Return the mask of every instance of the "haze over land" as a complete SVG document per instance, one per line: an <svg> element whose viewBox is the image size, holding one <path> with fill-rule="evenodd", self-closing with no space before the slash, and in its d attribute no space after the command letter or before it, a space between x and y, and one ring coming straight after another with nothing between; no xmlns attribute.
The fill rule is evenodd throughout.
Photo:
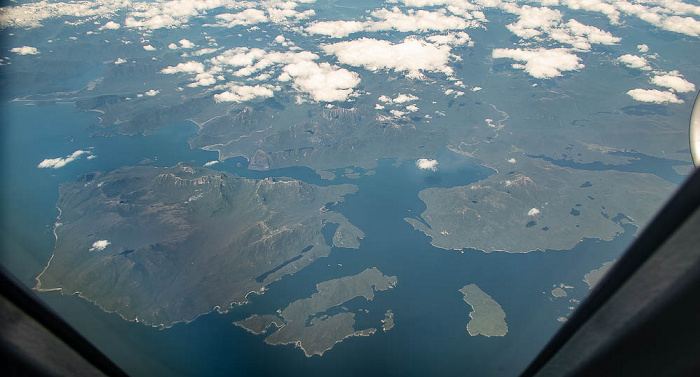
<svg viewBox="0 0 700 377"><path fill-rule="evenodd" d="M0 262L31 259L42 267L27 268L44 298L54 290L82 296L107 312L164 330L156 343L170 345L180 321L189 330L221 320L201 334L206 345L236 345L275 364L293 351L302 375L340 375L339 369L322 369L336 361L348 374L363 375L379 350L389 350L380 367L404 375L501 373L503 364L514 375L601 279L628 243L638 234L692 169L688 145L688 118L699 84L700 5L678 0L391 0L387 2L170 0L18 1L0 8L0 97L7 109L6 183L2 204L22 203L3 220L26 233L10 240L20 246L43 236L56 243L35 255L16 251ZM218 368L224 374L248 360L206 352L184 352L171 357ZM583 278L587 285L553 287L551 282L576 282ZM435 339L455 334L455 348ZM526 322L535 318L543 325L534 330ZM56 111L67 102L75 113ZM509 345L522 353L500 352ZM182 374L203 374L183 368Z"/></svg>

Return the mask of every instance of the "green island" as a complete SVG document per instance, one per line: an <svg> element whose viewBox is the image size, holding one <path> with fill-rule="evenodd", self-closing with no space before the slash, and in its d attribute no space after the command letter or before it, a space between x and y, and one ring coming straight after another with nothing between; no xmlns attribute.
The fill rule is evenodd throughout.
<svg viewBox="0 0 700 377"><path fill-rule="evenodd" d="M301 349L307 357L322 355L336 344L349 337L356 336L368 336L376 333L376 328L369 328L361 330L354 330L355 314L342 307L343 304L357 297L363 297L367 300L373 300L375 292L384 291L395 287L398 279L394 276L387 276L383 274L376 268L368 268L359 274L321 282L316 287L317 291L308 298L298 300L291 303L277 315L255 315L234 324L254 334L263 334L273 325L277 328L265 340L266 344L275 345L293 344ZM336 314L326 313L333 308L337 308L342 311Z"/></svg>
<svg viewBox="0 0 700 377"><path fill-rule="evenodd" d="M607 261L609 262L604 262L600 268L592 270L584 275L584 282L588 284L589 289L593 289L607 273L613 265L614 265L615 261Z"/></svg>
<svg viewBox="0 0 700 377"><path fill-rule="evenodd" d="M506 315L501 306L495 300L482 290L476 284L469 284L460 289L464 300L473 309L469 314L470 320L467 325L467 330L471 336L483 335L487 337L496 336L506 336L508 329L505 319Z"/></svg>
<svg viewBox="0 0 700 377"><path fill-rule="evenodd" d="M560 167L541 159L531 158L521 158L506 171L497 173L481 181L469 185L449 188L429 188L420 192L419 197L428 207L418 218L405 218L413 227L431 237L433 245L440 248L457 250L472 248L487 252L500 251L519 253L540 250L569 250L585 238L610 240L624 231L622 223L630 223L640 228L654 215L656 208L648 203L661 203L673 189L674 185L654 175L613 171L587 171Z"/></svg>
<svg viewBox="0 0 700 377"><path fill-rule="evenodd" d="M66 294L78 294L108 312L115 312L125 319L157 327L168 327L177 322L194 320L197 316L216 310L223 313L234 305L246 304L249 293L262 294L268 284L304 268L316 260L329 254L331 245L327 245L320 230L328 223L339 224L334 242L343 247L359 247L358 238L364 234L341 215L327 208L358 189L349 184L321 187L286 178L246 179L227 173L181 163L173 167L124 167L108 173L94 173L83 176L77 181L61 184L58 205L60 215L54 230L56 241L53 255L45 269L37 278L36 289L40 291L59 290Z"/></svg>

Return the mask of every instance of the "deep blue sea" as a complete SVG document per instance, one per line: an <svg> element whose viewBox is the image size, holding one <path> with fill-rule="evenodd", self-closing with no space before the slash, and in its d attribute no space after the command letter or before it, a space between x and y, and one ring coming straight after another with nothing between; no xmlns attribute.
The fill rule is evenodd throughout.
<svg viewBox="0 0 700 377"><path fill-rule="evenodd" d="M488 177L491 171L444 150L438 157L440 171L427 173L419 171L411 161L380 160L374 174L352 179L323 180L308 168L291 168L265 172L247 170L242 159L229 160L211 167L248 177L287 176L322 185L352 183L359 186L359 191L334 208L367 234L359 250L334 248L328 258L320 259L298 273L271 284L264 295L251 297L251 303L223 315L215 313L201 316L193 322L162 330L127 322L75 296L65 296L53 291L38 295L131 375L198 376L268 375L281 376L369 375L410 376L514 376L520 372L561 325L556 319L570 313L568 298L583 299L588 292L583 275L618 256L633 239L634 227L625 226L626 232L612 241L585 240L572 250L520 254L447 251L430 246L429 238L414 229L402 219L419 215L425 208L417 193L424 188L463 185ZM98 122L97 113L77 113L71 104L28 105L19 101L0 106L3 127L1 184L2 242L0 262L30 288L52 254L54 240L52 232L57 213L58 184L93 171L107 171L126 165L135 165L149 157L156 166L169 166L184 160L199 165L217 158L216 153L189 149L187 139L196 135L196 126L188 122L173 125L149 136L91 137L91 126ZM320 357L307 358L292 346L270 346L263 343L264 337L252 335L231 323L253 314L270 314L297 299L310 297L318 282L359 273L369 267L378 267L384 274L398 276L397 288L377 294L374 300L355 299L345 305L349 310L368 309L369 313L357 313L356 328L378 327L386 309L394 310L396 327L385 333L381 331L370 337L348 338ZM509 331L505 337L470 337L466 329L469 309L458 290L466 284L476 284L503 306ZM65 157L76 150L91 148L96 159L79 159L59 169L38 169L37 164L46 158ZM549 292L559 282L574 286L567 299L554 299Z"/></svg>

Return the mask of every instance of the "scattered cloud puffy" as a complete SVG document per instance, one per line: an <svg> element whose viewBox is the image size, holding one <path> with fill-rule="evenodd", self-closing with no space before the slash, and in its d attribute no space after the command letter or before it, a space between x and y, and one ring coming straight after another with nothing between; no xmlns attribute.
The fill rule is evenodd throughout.
<svg viewBox="0 0 700 377"><path fill-rule="evenodd" d="M626 54L618 58L618 61L625 65L629 68L645 70L650 70L652 69L647 60L643 57L638 56L636 55Z"/></svg>
<svg viewBox="0 0 700 377"><path fill-rule="evenodd" d="M89 250L90 252L95 251L103 251L107 246L111 244L112 243L107 240L98 240L93 243L91 248Z"/></svg>
<svg viewBox="0 0 700 377"><path fill-rule="evenodd" d="M580 58L566 49L547 49L543 48L535 49L494 49L492 53L492 58L509 58L526 64L514 64L513 68L520 69L524 69L527 73L536 78L546 79L561 76L563 71L570 71L582 69L585 66L580 62Z"/></svg>
<svg viewBox="0 0 700 377"><path fill-rule="evenodd" d="M20 47L16 47L11 49L10 51L14 53L16 53L20 55L34 55L39 54L39 52L37 48L29 46L24 46Z"/></svg>
<svg viewBox="0 0 700 377"><path fill-rule="evenodd" d="M131 2L127 0L119 0L107 2L78 1L66 2L51 2L44 0L42 1L32 2L14 6L3 7L0 13L0 28L10 27L27 28L33 28L42 26L41 22L46 19L68 16L83 18L98 16L104 18L108 18L116 12L128 5Z"/></svg>
<svg viewBox="0 0 700 377"><path fill-rule="evenodd" d="M151 89L151 90L146 91L144 94L145 96L149 96L152 97L157 95L161 92L158 90Z"/></svg>
<svg viewBox="0 0 700 377"><path fill-rule="evenodd" d="M205 167L209 167L219 163L221 161L215 160L211 160L213 161L206 162L204 165Z"/></svg>
<svg viewBox="0 0 700 377"><path fill-rule="evenodd" d="M113 21L109 21L99 28L99 30L106 30L104 29L112 30L116 30L120 29L121 25L120 24Z"/></svg>
<svg viewBox="0 0 700 377"><path fill-rule="evenodd" d="M236 78L241 79L263 81L269 80L274 74L279 82L291 82L293 88L306 95L312 100L322 102L345 101L355 95L354 89L360 82L359 74L328 63L317 63L318 55L306 51L294 52L266 51L259 48L251 48L241 47L228 50L208 60L215 69L228 70ZM238 96L221 93L218 98L222 101L227 98L239 101ZM298 100L305 100L302 96ZM231 71L231 67L237 70Z"/></svg>
<svg viewBox="0 0 700 377"><path fill-rule="evenodd" d="M149 51L154 51L157 49L151 45L144 45L143 48L144 50Z"/></svg>
<svg viewBox="0 0 700 377"><path fill-rule="evenodd" d="M562 5L564 5L573 10L584 10L592 12L598 12L606 15L613 24L619 23L620 11L613 5L601 0L561 0Z"/></svg>
<svg viewBox="0 0 700 377"><path fill-rule="evenodd" d="M398 71L405 72L408 77L415 78L424 77L423 72L441 72L451 76L453 69L447 65L453 57L449 46L432 44L419 39L409 38L400 43L395 44L389 41L370 38L363 38L355 40L340 42L323 46L323 50L327 53L335 55L340 62L346 64L354 66L361 66L372 71L380 69L392 69Z"/></svg>
<svg viewBox="0 0 700 377"><path fill-rule="evenodd" d="M186 73L203 73L205 70L203 63L194 61L189 61L191 62L180 63L175 66L169 66L160 71L165 74Z"/></svg>
<svg viewBox="0 0 700 377"><path fill-rule="evenodd" d="M669 88L677 92L691 92L695 91L695 85L679 76L669 73L670 74L658 75L653 77L651 81L655 85L664 87Z"/></svg>
<svg viewBox="0 0 700 377"><path fill-rule="evenodd" d="M461 30L471 26L472 27L478 26L478 23L470 23L463 18L451 15L447 15L444 10L433 11L408 9L406 13L395 7L390 10L384 8L371 12L371 15L380 20L368 24L370 30L395 30L403 32L420 31L428 31L435 30L439 31L454 30Z"/></svg>
<svg viewBox="0 0 700 377"><path fill-rule="evenodd" d="M126 63L126 59L120 58L119 58L113 63L116 65L118 65Z"/></svg>
<svg viewBox="0 0 700 377"><path fill-rule="evenodd" d="M217 24L208 26L216 26L232 28L241 25L249 25L267 22L269 22L269 19L263 10L251 8L238 13L225 13L216 15Z"/></svg>
<svg viewBox="0 0 700 377"><path fill-rule="evenodd" d="M619 42L620 38L614 36L608 32L595 27L583 24L573 18L564 23L561 11L545 7L537 7L526 5L519 5L509 2L500 4L500 8L507 12L518 15L518 22L506 26L512 33L524 39L538 39L547 38L562 44L569 45L577 49L586 51L590 50L592 44L598 44L611 45Z"/></svg>
<svg viewBox="0 0 700 377"><path fill-rule="evenodd" d="M646 53L650 50L649 49L648 45L644 44L639 44L641 45L637 45L638 51L642 53Z"/></svg>
<svg viewBox="0 0 700 377"><path fill-rule="evenodd" d="M531 217L538 215L540 212L541 211L537 208L533 208L528 211L527 215Z"/></svg>
<svg viewBox="0 0 700 377"><path fill-rule="evenodd" d="M216 48L212 47L213 48L203 48L198 50L191 54L193 56L199 56L211 54L220 50L220 48Z"/></svg>
<svg viewBox="0 0 700 377"><path fill-rule="evenodd" d="M57 169L63 167L69 163L74 161L85 155L91 156L92 152L89 150L77 150L64 158L57 158L45 159L36 166L39 168L50 168Z"/></svg>
<svg viewBox="0 0 700 377"><path fill-rule="evenodd" d="M345 20L314 22L305 29L308 33L324 35L334 38L342 38L361 31L379 31L396 30L402 32L416 32L461 30L471 27L478 27L480 23L474 20L465 20L465 18L447 14L445 10L430 11L409 9L405 12L394 6L391 10L383 8L375 10L369 14L375 19L363 21Z"/></svg>
<svg viewBox="0 0 700 377"><path fill-rule="evenodd" d="M683 100L679 99L674 93L667 91L662 91L654 89L649 90L643 89L634 89L627 92L627 94L637 101L655 103L661 104L662 103L683 103Z"/></svg>
<svg viewBox="0 0 700 377"><path fill-rule="evenodd" d="M434 159L429 159L421 158L416 161L416 165L419 169L424 170L436 171L437 169L438 161Z"/></svg>
<svg viewBox="0 0 700 377"><path fill-rule="evenodd" d="M438 44L443 44L455 46L459 46L464 45L473 46L474 44L470 37L467 33L463 32L459 32L455 33L448 33L441 35L434 35L426 37L426 40Z"/></svg>
<svg viewBox="0 0 700 377"><path fill-rule="evenodd" d="M400 103L399 104L418 100L420 98L412 94L404 94L400 93L394 98L389 101L395 103Z"/></svg>
<svg viewBox="0 0 700 377"><path fill-rule="evenodd" d="M314 34L325 35L334 38L341 38L346 37L351 34L365 30L368 26L368 22L339 20L337 21L322 21L313 23L305 29L308 33Z"/></svg>
<svg viewBox="0 0 700 377"><path fill-rule="evenodd" d="M400 118L407 114L407 112L395 109L393 109L389 112L396 118Z"/></svg>
<svg viewBox="0 0 700 377"><path fill-rule="evenodd" d="M186 49L190 49L195 47L196 45L192 42L187 39L182 39L178 42L182 48Z"/></svg>
<svg viewBox="0 0 700 377"><path fill-rule="evenodd" d="M295 88L301 92L308 93L314 101L322 102L345 101L352 95L353 89L360 83L360 79L357 73L325 63L318 64L311 61L304 61L286 65L282 70L293 78Z"/></svg>
<svg viewBox="0 0 700 377"><path fill-rule="evenodd" d="M270 86L254 85L256 86L238 85L231 85L228 90L214 95L215 102L245 102L257 98L268 98L274 96L274 92Z"/></svg>

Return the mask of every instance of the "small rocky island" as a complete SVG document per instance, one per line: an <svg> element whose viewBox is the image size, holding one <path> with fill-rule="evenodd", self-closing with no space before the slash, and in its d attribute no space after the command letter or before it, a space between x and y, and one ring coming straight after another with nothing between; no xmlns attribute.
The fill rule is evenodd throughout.
<svg viewBox="0 0 700 377"><path fill-rule="evenodd" d="M124 319L158 327L168 327L179 321L190 321L215 309L224 312L233 305L246 303L249 293L262 293L268 284L302 269L314 261L329 254L331 245L327 245L320 230L328 223L339 224L332 241L343 247L359 247L358 239L365 235L340 214L328 209L358 188L349 184L321 187L289 179L245 179L232 174L184 164L172 167L124 167L108 173L95 173L83 176L78 181L61 184L58 205L60 215L54 231L56 238L54 253L46 268L37 278L37 291L59 290L67 294L76 294L97 304L105 311L118 313Z"/></svg>
<svg viewBox="0 0 700 377"><path fill-rule="evenodd" d="M483 335L488 337L495 336L506 336L508 329L505 319L506 315L501 306L490 296L473 283L464 287L459 290L464 296L463 298L466 303L471 306L472 310L469 314L470 320L467 326L467 330L471 336Z"/></svg>
<svg viewBox="0 0 700 377"><path fill-rule="evenodd" d="M354 330L355 314L341 309L341 313L333 314L324 314L330 309L335 308L357 297L363 297L367 300L373 300L376 292L385 291L394 287L397 282L396 276L386 276L376 268L368 268L359 274L331 280L316 284L317 291L311 297L294 301L277 315L255 315L234 324L243 328L256 335L264 333L274 324L276 330L265 339L266 343L273 345L293 344L302 349L307 357L321 355L346 338L354 336L368 336L377 332L376 328L369 328L361 330ZM387 319L382 320L382 328L386 331L393 327L393 314L387 314Z"/></svg>

